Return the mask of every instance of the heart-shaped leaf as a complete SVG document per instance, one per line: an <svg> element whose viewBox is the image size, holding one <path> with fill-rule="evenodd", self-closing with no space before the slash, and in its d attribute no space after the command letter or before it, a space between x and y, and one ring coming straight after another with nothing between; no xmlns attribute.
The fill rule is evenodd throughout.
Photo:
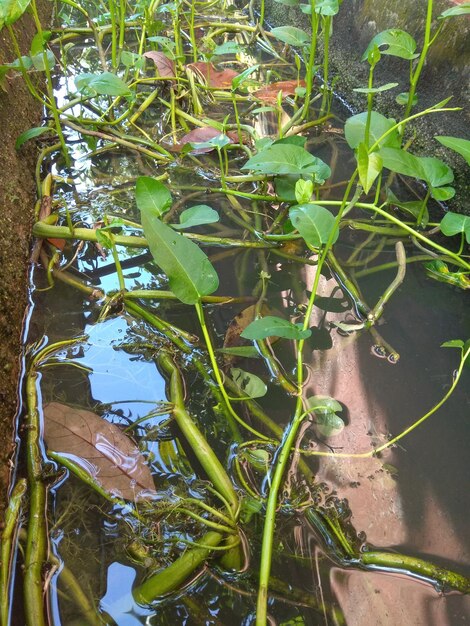
<svg viewBox="0 0 470 626"><path fill-rule="evenodd" d="M301 325L295 324L285 319L274 316L267 316L255 320L249 324L241 334L241 337L253 340L258 340L273 336L299 340L304 339L310 336L311 330L303 330Z"/></svg>
<svg viewBox="0 0 470 626"><path fill-rule="evenodd" d="M440 224L440 229L443 234L447 236L452 236L460 233L464 233L467 241L470 245L470 216L449 212L447 212Z"/></svg>
<svg viewBox="0 0 470 626"><path fill-rule="evenodd" d="M326 396L317 395L307 399L307 406L314 411L316 419L315 422L316 428L320 434L326 437L337 435L343 430L345 425L343 420L336 413L342 411L342 405L333 398Z"/></svg>
<svg viewBox="0 0 470 626"><path fill-rule="evenodd" d="M349 146L354 149L358 147L360 143L365 142L365 132L367 121L367 111L350 117L346 122L344 130L346 140ZM387 118L372 110L369 133L369 148L375 143L388 131L396 124L396 120ZM402 144L397 130L394 130L382 140L380 142L379 146L399 147Z"/></svg>
<svg viewBox="0 0 470 626"><path fill-rule="evenodd" d="M307 244L315 248L319 248L328 242L331 233L335 226L335 218L329 210L316 204L308 203L309 204L298 205L291 207L289 214L292 224L298 231ZM331 242L333 243L337 240L339 233L338 227L336 228Z"/></svg>
<svg viewBox="0 0 470 626"><path fill-rule="evenodd" d="M155 217L153 213L145 210L141 210L143 230L148 242L150 251L155 261L162 269L168 277L170 288L178 299L187 304L194 304L199 301L202 296L212 294L218 287L219 283L217 274L205 253L193 242L178 233Z"/></svg>
<svg viewBox="0 0 470 626"><path fill-rule="evenodd" d="M265 396L268 388L265 383L257 376L251 373L245 371L239 368L232 368L230 371L233 379L237 386L243 394L245 396L252 398L257 398Z"/></svg>
<svg viewBox="0 0 470 626"><path fill-rule="evenodd" d="M405 31L398 29L389 29L377 34L370 42L361 59L366 60L371 49L376 45L379 49L381 54L394 56L410 60L414 59L418 56L415 52L416 48L416 41Z"/></svg>
<svg viewBox="0 0 470 626"><path fill-rule="evenodd" d="M292 26L282 26L275 28L271 29L271 34L277 39L292 46L296 46L300 47L305 46L311 43L311 37L304 31L296 27Z"/></svg>
<svg viewBox="0 0 470 626"><path fill-rule="evenodd" d="M110 72L104 72L100 74L84 73L76 76L75 81L76 88L83 94L88 96L99 95L122 96L130 95L131 92L125 82L116 75Z"/></svg>
<svg viewBox="0 0 470 626"><path fill-rule="evenodd" d="M172 224L173 229L185 229L200 225L215 223L219 221L219 214L212 208L206 205L197 205L184 210L180 215L180 224Z"/></svg>
<svg viewBox="0 0 470 626"><path fill-rule="evenodd" d="M44 406L44 438L48 449L65 456L88 473L98 485L111 494L129 500L156 495L155 487L151 472L144 458L132 440L124 434L120 428L88 410L78 409L56 402L52 402Z"/></svg>
<svg viewBox="0 0 470 626"><path fill-rule="evenodd" d="M294 175L315 174L315 181L320 184L330 176L331 172L330 168L319 158L312 155L304 148L298 145L283 143L274 143L261 150L258 154L251 158L243 165L241 169L251 170L262 174L271 175L275 175L290 174Z"/></svg>

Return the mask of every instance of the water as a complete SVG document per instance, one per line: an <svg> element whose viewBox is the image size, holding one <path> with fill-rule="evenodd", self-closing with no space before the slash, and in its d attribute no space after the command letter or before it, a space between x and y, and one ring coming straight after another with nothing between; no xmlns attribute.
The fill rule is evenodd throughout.
<svg viewBox="0 0 470 626"><path fill-rule="evenodd" d="M35 269L31 286L33 309L25 341L28 345L46 335L48 343L77 338L74 345L54 355L59 364L44 369L40 381L41 401L94 412L130 437L135 450L129 457L151 470L156 492L132 505L127 501L111 501L58 464L47 463L49 546L57 561L47 578L48 620L56 626L96 623L95 608L106 623L122 626L181 624L253 624L264 512L260 499L267 490L266 469L277 448L242 431L245 444L236 441L237 428L225 418L196 365L198 357L209 372L198 319L193 308L172 300L140 300L142 306L195 338L196 348L187 354L175 349L165 335L129 312L119 297L109 303L91 298L56 278L49 289L43 269ZM347 568L306 513L314 505L336 512L351 543L399 550L469 575L467 519L468 502L466 449L468 375L443 409L380 458L336 460L308 457L305 472L295 454L283 487L283 504L278 513L268 611L276 624L466 624L468 604L460 594L441 594L427 581L416 577ZM307 395L330 395L341 403L345 429L325 443L337 452L360 452L382 444L431 409L448 390L458 361L456 351L439 348L445 340L469 336L469 321L461 291L426 277L420 263L409 264L404 284L389 302L379 332L401 357L396 365L372 352L376 339L367 334L346 338L328 325L332 320L356 321L351 301L328 273L320 282L324 305L313 314L318 330L306 349ZM139 234L134 188L136 176L168 174L165 182L181 209L205 202L220 213L222 222L196 230L204 234L243 237L243 231L229 218L233 207L226 195L209 193L209 187L219 187L217 158L209 155L163 167L130 151L89 155L90 146L70 132L73 163L66 169L59 158L49 164L59 178L54 193L76 224L93 225L105 215L125 219L124 234ZM208 529L195 516L204 516L204 502L226 516L227 512L209 487L204 468L171 417L166 377L157 363L162 350L174 352L184 381L186 406L243 497L240 571L213 557L170 592L145 605L137 603L132 593L149 575L168 566L203 538ZM294 318L302 313L314 269L273 254L206 247L221 279L218 294L246 298L239 304L205 305L214 346L222 347L228 324L253 301L261 269L271 274L266 300L272 309ZM60 264L105 294L120 290L112 258L92 244L66 243ZM242 359L235 364L262 377L269 393L258 401L268 416L284 429L294 413L294 399L282 389L262 360ZM165 275L139 250L118 248L127 290L169 289ZM340 138L321 141L312 133L310 147L319 156L339 159L333 181L343 181L350 166ZM358 279L365 301L374 303L394 276L394 270ZM306 451L324 450L325 434L307 419L301 446ZM288 377L292 375L296 363L290 343L282 339L272 346ZM337 255L343 263L364 237L351 231L343 233ZM69 67L70 72L84 71L94 60L85 43ZM161 108L155 107L146 120L146 131L159 136ZM371 265L394 260L393 247L388 244ZM209 103L204 114L222 119L226 109ZM230 165L232 175L247 157L237 153ZM113 476L100 479L104 491L112 489ZM238 199L244 211L252 211L250 200ZM255 420L254 428L268 432ZM298 246L289 253L304 254ZM17 624L24 619L17 609Z"/></svg>

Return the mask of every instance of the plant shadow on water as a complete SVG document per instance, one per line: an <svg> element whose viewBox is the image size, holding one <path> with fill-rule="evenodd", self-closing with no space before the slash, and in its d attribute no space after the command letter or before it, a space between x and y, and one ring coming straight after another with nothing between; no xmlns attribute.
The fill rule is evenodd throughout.
<svg viewBox="0 0 470 626"><path fill-rule="evenodd" d="M470 240L468 218L448 211L441 221L438 202L452 199L452 171L442 160L412 155L405 130L414 116L447 112L446 101L415 115L411 109L429 37L431 1L422 56L410 36L399 30L374 39L364 58L370 68L366 112L348 117L328 87L328 36L339 2L312 3L310 35L290 26L264 31L249 5L243 14L229 2L137 4L134 15L126 15L126 4L110 0L106 16L92 3L63 2L60 16L65 27L37 41L46 75L54 69L45 51L52 49L60 60L56 103L45 102L54 121L21 140L55 131L58 142L43 145L37 173L41 201L33 231L40 241L35 248L31 314L26 334L27 360L22 456L1 558L9 563L16 528L25 575L21 586L18 567L1 573L2 623L53 624L258 624L452 624L468 615L466 511L465 411L469 328L461 292L469 287L465 247ZM402 95L405 114L399 124L373 110L375 92L395 86L373 87L381 54L392 54L412 64L410 93ZM321 33L326 48L320 70L315 65L315 41ZM466 158L466 140L441 138ZM16 575L16 604L9 606L9 587ZM313 72L318 70L324 86L312 87ZM25 595L25 614L16 611L21 593ZM305 72L293 49L298 47L306 62ZM13 67L28 80L23 61Z"/></svg>

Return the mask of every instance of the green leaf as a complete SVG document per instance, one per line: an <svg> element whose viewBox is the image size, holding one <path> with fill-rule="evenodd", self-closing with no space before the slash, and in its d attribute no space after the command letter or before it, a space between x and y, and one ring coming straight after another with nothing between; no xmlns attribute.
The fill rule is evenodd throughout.
<svg viewBox="0 0 470 626"><path fill-rule="evenodd" d="M206 205L197 205L184 210L180 215L180 224L172 224L173 229L185 229L200 225L214 223L219 221L219 214L212 208Z"/></svg>
<svg viewBox="0 0 470 626"><path fill-rule="evenodd" d="M323 16L332 16L336 15L339 11L339 0L317 0L315 4L315 12Z"/></svg>
<svg viewBox="0 0 470 626"><path fill-rule="evenodd" d="M300 179L295 182L295 197L298 204L305 204L309 203L312 198L314 187L313 181L309 180Z"/></svg>
<svg viewBox="0 0 470 626"><path fill-rule="evenodd" d="M296 6L299 4L299 0L275 0L277 3L289 6Z"/></svg>
<svg viewBox="0 0 470 626"><path fill-rule="evenodd" d="M321 206L310 203L296 206L290 208L289 214L292 224L298 231L307 244L315 248L319 248L324 244L326 244L335 225L335 218L329 210ZM337 227L332 240L332 244L338 239L339 231Z"/></svg>
<svg viewBox="0 0 470 626"><path fill-rule="evenodd" d="M456 192L454 187L449 186L446 186L437 188L431 187L431 197L436 200L442 202L450 200L454 197Z"/></svg>
<svg viewBox="0 0 470 626"><path fill-rule="evenodd" d="M47 127L35 127L27 130L19 135L17 139L15 144L15 148L18 149L25 143L30 140L43 134L50 132L55 132L55 130L51 128Z"/></svg>
<svg viewBox="0 0 470 626"><path fill-rule="evenodd" d="M217 274L205 253L193 242L187 239L159 220L152 211L147 212L144 208L141 212L143 230L148 242L150 251L155 261L167 275L170 288L178 299L187 304L196 304L202 296L212 294L218 287L219 283Z"/></svg>
<svg viewBox="0 0 470 626"><path fill-rule="evenodd" d="M30 48L30 54L32 57L39 54L43 52L45 44L50 40L51 36L51 31L44 31L41 33L37 33L33 38Z"/></svg>
<svg viewBox="0 0 470 626"><path fill-rule="evenodd" d="M245 169L255 171L262 174L270 175L291 174L295 175L314 174L316 183L322 184L331 174L329 166L320 159L312 155L301 146L289 144L272 144L264 149L247 161L241 169Z"/></svg>
<svg viewBox="0 0 470 626"><path fill-rule="evenodd" d="M443 145L460 154L466 161L469 166L470 164L470 141L462 138L447 136L435 136L435 139L439 141Z"/></svg>
<svg viewBox="0 0 470 626"><path fill-rule="evenodd" d="M0 30L5 25L11 25L19 19L23 14L26 10L31 0L0 0Z"/></svg>
<svg viewBox="0 0 470 626"><path fill-rule="evenodd" d="M49 70L51 70L55 65L56 61L55 56L51 50L46 50L46 61L44 58L44 54L45 53L41 52L31 57L32 64L36 70L40 71L44 71L46 68L46 63Z"/></svg>
<svg viewBox="0 0 470 626"><path fill-rule="evenodd" d="M248 68L233 78L231 84L231 89L234 90L238 89L248 78L251 74L258 70L260 64L258 64Z"/></svg>
<svg viewBox="0 0 470 626"><path fill-rule="evenodd" d="M446 19L452 17L466 14L470 14L470 3L464 3L459 6L453 7L445 11L438 16L438 19Z"/></svg>
<svg viewBox="0 0 470 626"><path fill-rule="evenodd" d="M398 207L409 213L416 219L421 215L424 200L402 202L388 189L387 196L387 203L393 206ZM426 227L429 221L429 215L427 207L426 207L423 212L420 226Z"/></svg>
<svg viewBox="0 0 470 626"><path fill-rule="evenodd" d="M348 144L353 149L357 148L359 144L365 140L365 131L367 120L367 111L348 118L345 124L345 137ZM394 119L385 117L379 113L372 111L369 135L369 147L375 143L388 131L397 123ZM401 143L400 137L397 129L380 141L379 147L389 146L392 147L399 147Z"/></svg>
<svg viewBox="0 0 470 626"><path fill-rule="evenodd" d="M339 434L344 428L344 422L336 413L342 411L342 405L333 398L326 396L317 395L312 397L307 398L307 406L315 412L316 422L315 422L317 430L324 436L329 437Z"/></svg>
<svg viewBox="0 0 470 626"><path fill-rule="evenodd" d="M396 97L395 101L400 105L406 105L408 104L409 96L409 92L402 92ZM415 106L418 102L418 96L414 93L412 102L412 106Z"/></svg>
<svg viewBox="0 0 470 626"><path fill-rule="evenodd" d="M263 397L267 392L267 386L259 377L255 375L238 368L231 368L230 372L233 380L244 395L253 398Z"/></svg>
<svg viewBox="0 0 470 626"><path fill-rule="evenodd" d="M379 48L381 53L385 55L389 55L411 60L420 56L415 54L416 46L416 42L412 36L405 31L398 29L389 29L379 33L371 40L362 57L362 60L367 60L370 49L376 44Z"/></svg>
<svg viewBox="0 0 470 626"><path fill-rule="evenodd" d="M354 92L368 94L374 94L386 91L394 88L397 87L399 83L391 82L393 83L388 83L379 87L371 88L357 88L353 89Z"/></svg>
<svg viewBox="0 0 470 626"><path fill-rule="evenodd" d="M274 316L265 316L265 317L257 319L250 323L241 334L244 339L258 340L273 336L298 340L305 339L311 335L311 330L303 330L301 324L294 324L287 320Z"/></svg>
<svg viewBox="0 0 470 626"><path fill-rule="evenodd" d="M277 39L281 41L290 45L295 46L301 47L307 45L311 43L311 38L309 34L302 30L296 27L292 26L282 26L275 28L271 29L270 33Z"/></svg>
<svg viewBox="0 0 470 626"><path fill-rule="evenodd" d="M239 43L235 41L228 41L216 46L212 53L212 55L216 56L220 56L228 54L233 55L238 53L242 49Z"/></svg>
<svg viewBox="0 0 470 626"><path fill-rule="evenodd" d="M465 344L464 345L464 341L460 340L451 340L444 342L440 347L460 348L463 348Z"/></svg>
<svg viewBox="0 0 470 626"><path fill-rule="evenodd" d="M137 178L136 185L136 200L137 206L141 212L145 212L149 215L159 217L169 210L172 204L172 197L166 186L160 181L148 176L142 176Z"/></svg>
<svg viewBox="0 0 470 626"><path fill-rule="evenodd" d="M77 90L84 94L89 96L98 95L123 96L128 95L131 93L125 82L116 75L110 72L104 72L99 74L85 73L76 76L75 83Z"/></svg>
<svg viewBox="0 0 470 626"><path fill-rule="evenodd" d="M368 193L376 179L382 170L383 166L383 161L381 156L376 152L369 153L365 143L361 142L358 147L356 156L360 181L364 189L365 193Z"/></svg>
<svg viewBox="0 0 470 626"><path fill-rule="evenodd" d="M441 221L440 225L440 229L443 234L447 236L453 236L460 233L464 233L467 241L470 245L470 216L449 212L448 212Z"/></svg>
<svg viewBox="0 0 470 626"><path fill-rule="evenodd" d="M404 150L395 148L386 147L381 149L379 153L383 159L383 166L394 172L426 181L432 187L439 187L447 184L453 181L453 171L444 162L439 159L432 157L418 157Z"/></svg>

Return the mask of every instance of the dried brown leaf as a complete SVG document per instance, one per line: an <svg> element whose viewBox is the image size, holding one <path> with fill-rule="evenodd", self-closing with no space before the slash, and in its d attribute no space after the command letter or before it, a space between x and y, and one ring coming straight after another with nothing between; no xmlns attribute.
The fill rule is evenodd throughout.
<svg viewBox="0 0 470 626"><path fill-rule="evenodd" d="M217 70L212 64L205 62L197 62L186 65L186 67L201 76L205 81L209 87L219 89L231 89L233 78L239 74L236 71L231 69Z"/></svg>
<svg viewBox="0 0 470 626"><path fill-rule="evenodd" d="M163 52L157 51L148 51L143 54L143 56L150 59L154 62L160 77L165 78L175 78L175 68L173 60L169 59Z"/></svg>
<svg viewBox="0 0 470 626"><path fill-rule="evenodd" d="M253 93L254 96L266 103L273 104L277 102L278 95L281 90L282 93L282 98L286 97L290 95L294 95L296 87L305 87L306 85L305 81L290 80L292 81L282 81L269 84Z"/></svg>
<svg viewBox="0 0 470 626"><path fill-rule="evenodd" d="M114 495L129 500L151 497L156 493L153 478L145 459L131 439L124 434L118 426L108 422L98 415L88 410L73 408L67 405L55 402L44 405L44 438L48 449L68 457L86 471L104 489Z"/></svg>

